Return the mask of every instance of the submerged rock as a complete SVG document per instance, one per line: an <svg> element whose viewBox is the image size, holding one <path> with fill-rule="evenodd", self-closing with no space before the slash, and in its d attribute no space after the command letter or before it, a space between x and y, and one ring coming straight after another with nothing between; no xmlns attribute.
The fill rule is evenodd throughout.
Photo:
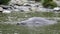
<svg viewBox="0 0 60 34"><path fill-rule="evenodd" d="M24 25L31 26L41 26L46 25L55 24L56 22L57 21L50 20L40 17L34 17L30 18L27 20L20 22L21 26L22 25L24 24ZM24 23L22 24L21 23Z"/></svg>

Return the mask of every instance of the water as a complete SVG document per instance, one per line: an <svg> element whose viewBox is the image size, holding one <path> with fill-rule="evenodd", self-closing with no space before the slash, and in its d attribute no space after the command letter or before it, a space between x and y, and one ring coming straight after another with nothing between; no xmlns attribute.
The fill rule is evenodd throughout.
<svg viewBox="0 0 60 34"><path fill-rule="evenodd" d="M41 12L40 13L26 13L24 12L24 13L23 12L20 12L18 11L18 12L14 12L14 11L9 14L4 14L2 17L0 17L1 18L0 20L2 19L3 22L2 23L5 23L3 25L0 24L2 26L0 27L0 31L3 31L1 33L4 33L4 34L25 34L26 33L26 34L40 34L43 33L43 34L47 34L48 31L48 34L50 33L50 30L51 32L54 32L54 33L58 31L56 30L55 25L54 25L55 30L49 29L54 27L51 27L47 25L52 25L55 24L56 21L53 21L53 20L49 20L50 19L44 18L44 17L41 17ZM21 26L22 25L21 23L25 23L25 25L23 24L23 26ZM45 27L45 25L48 26L47 28L44 28ZM18 26L17 23L20 23ZM7 21L5 21L5 19L7 19ZM40 26L42 26L41 28ZM15 31L17 31L16 33ZM43 16L45 15L45 14ZM3 19L2 18L3 17ZM4 19L4 18L6 18ZM25 25L27 25L25 26ZM60 33L58 32L58 33ZM4 21L3 21L4 20ZM60 26L59 26L60 27ZM49 27L50 27L50 28ZM56 30L56 31L55 31ZM53 33L52 34L53 34Z"/></svg>

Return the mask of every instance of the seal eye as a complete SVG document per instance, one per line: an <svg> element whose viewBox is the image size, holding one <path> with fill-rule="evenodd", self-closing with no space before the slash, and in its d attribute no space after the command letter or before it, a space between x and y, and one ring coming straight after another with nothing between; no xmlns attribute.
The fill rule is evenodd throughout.
<svg viewBox="0 0 60 34"><path fill-rule="evenodd" d="M26 25L26 23L21 23L21 25Z"/></svg>

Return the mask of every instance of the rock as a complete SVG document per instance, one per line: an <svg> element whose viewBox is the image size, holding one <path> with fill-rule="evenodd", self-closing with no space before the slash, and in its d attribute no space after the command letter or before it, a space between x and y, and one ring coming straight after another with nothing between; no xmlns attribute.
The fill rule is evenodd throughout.
<svg viewBox="0 0 60 34"><path fill-rule="evenodd" d="M38 6L39 8L40 4L41 3L25 3L22 5L28 5L32 7L37 7Z"/></svg>
<svg viewBox="0 0 60 34"><path fill-rule="evenodd" d="M4 10L2 9L4 8L0 7L0 12Z"/></svg>
<svg viewBox="0 0 60 34"><path fill-rule="evenodd" d="M1 6L0 8L0 13L4 12L3 11L3 8Z"/></svg>
<svg viewBox="0 0 60 34"><path fill-rule="evenodd" d="M60 0L52 0L56 3L57 3L58 6L60 6Z"/></svg>
<svg viewBox="0 0 60 34"><path fill-rule="evenodd" d="M31 7L31 9L34 13L37 9L37 7Z"/></svg>
<svg viewBox="0 0 60 34"><path fill-rule="evenodd" d="M2 14L3 13L11 13L11 11L9 10L3 10Z"/></svg>
<svg viewBox="0 0 60 34"><path fill-rule="evenodd" d="M23 23L24 25L31 26L41 26L54 24L56 23L56 21L45 19L47 18L37 17L34 17L30 18L28 20L22 21L21 20L20 24Z"/></svg>
<svg viewBox="0 0 60 34"><path fill-rule="evenodd" d="M18 9L13 9L13 11L21 11Z"/></svg>
<svg viewBox="0 0 60 34"><path fill-rule="evenodd" d="M56 11L60 11L60 7L56 7L52 10Z"/></svg>
<svg viewBox="0 0 60 34"><path fill-rule="evenodd" d="M3 9L4 10L12 10L13 9L12 6L6 5L0 5Z"/></svg>
<svg viewBox="0 0 60 34"><path fill-rule="evenodd" d="M14 6L15 8L23 11L30 11L29 8L31 7L27 6Z"/></svg>
<svg viewBox="0 0 60 34"><path fill-rule="evenodd" d="M20 5L25 3L26 2L28 1L26 0L11 0L9 3L9 5L17 4Z"/></svg>
<svg viewBox="0 0 60 34"><path fill-rule="evenodd" d="M35 10L37 11L41 12L39 11L44 12L52 12L53 10L54 9L50 9L42 7L39 7Z"/></svg>

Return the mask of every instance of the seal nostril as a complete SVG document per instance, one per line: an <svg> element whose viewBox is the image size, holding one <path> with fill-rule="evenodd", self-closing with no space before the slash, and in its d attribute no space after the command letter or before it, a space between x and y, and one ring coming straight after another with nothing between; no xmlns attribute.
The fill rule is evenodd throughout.
<svg viewBox="0 0 60 34"><path fill-rule="evenodd" d="M20 25L18 22L17 25Z"/></svg>

